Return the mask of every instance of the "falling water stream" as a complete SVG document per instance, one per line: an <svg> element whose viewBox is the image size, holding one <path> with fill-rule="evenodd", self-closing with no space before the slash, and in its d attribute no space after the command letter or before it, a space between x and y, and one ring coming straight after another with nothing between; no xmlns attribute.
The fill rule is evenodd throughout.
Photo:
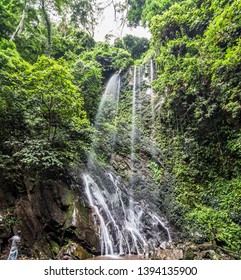
<svg viewBox="0 0 241 280"><path fill-rule="evenodd" d="M110 79L106 86L106 88L102 96L102 98L98 109L97 114L95 118L95 124L96 124L100 121L102 116L104 113L104 109L106 106L108 102L115 105L115 106L118 104L119 100L119 85L120 75L118 74L114 74ZM117 100L118 102L115 101Z"/></svg>
<svg viewBox="0 0 241 280"><path fill-rule="evenodd" d="M100 231L101 255L111 255L116 254L120 255L127 254L142 254L157 247L164 241L171 241L170 233L166 225L166 222L164 218L159 216L151 210L150 206L143 200L139 202L135 201L119 178L111 172L106 171L104 180L90 173L84 173L83 176L87 197L90 205L93 209L95 214L96 223L99 223Z"/></svg>
<svg viewBox="0 0 241 280"><path fill-rule="evenodd" d="M127 188L121 177L114 173L111 169L107 170L99 167L95 161L91 157L89 160L88 170L82 176L85 188L85 191L89 204L93 211L94 219L99 230L101 250L101 255L120 255L143 254L157 247L164 242L170 242L171 238L166 219L158 215L144 199L140 201L135 200L132 189ZM100 133L99 129L103 129L103 123L110 119L110 115L117 116L120 112L119 104L120 94L120 75L114 74L109 81L103 94L95 121L95 125L96 133ZM136 107L137 67L134 67L134 77L132 97L131 143L131 159L133 159L135 153ZM93 151L96 145L93 141ZM140 83L140 73L138 79Z"/></svg>
<svg viewBox="0 0 241 280"><path fill-rule="evenodd" d="M154 79L154 68L153 61L151 58L150 63L150 86L151 110L151 138L150 136L151 144L151 153L154 158L155 154L155 107L155 101L154 103L155 97L153 89L152 83Z"/></svg>
<svg viewBox="0 0 241 280"><path fill-rule="evenodd" d="M154 102L154 93L152 85L152 83L154 79L154 73L153 60L150 60L150 83L151 99L151 105L152 117L152 121L154 121L155 117Z"/></svg>
<svg viewBox="0 0 241 280"><path fill-rule="evenodd" d="M136 89L137 81L136 83L137 73L137 68L138 67L134 66L133 84L132 101L132 120L131 137L131 159L133 163L135 152L135 143L136 125Z"/></svg>

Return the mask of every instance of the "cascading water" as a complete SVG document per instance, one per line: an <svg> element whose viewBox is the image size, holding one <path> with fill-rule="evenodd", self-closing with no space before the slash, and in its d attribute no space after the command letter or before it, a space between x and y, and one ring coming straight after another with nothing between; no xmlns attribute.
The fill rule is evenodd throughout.
<svg viewBox="0 0 241 280"><path fill-rule="evenodd" d="M119 105L120 93L121 81L121 77L122 76L118 75L117 88L116 103L116 109L117 107L116 112L116 116L118 115L119 109Z"/></svg>
<svg viewBox="0 0 241 280"><path fill-rule="evenodd" d="M171 240L170 234L168 229L165 225L165 221L152 211L148 205L144 200L140 202L135 201L119 178L111 172L106 172L104 181L99 177L92 178L93 175L87 173L83 174L83 178L89 203L96 215L96 223L99 223L100 231L101 254L105 255L110 254L144 254L147 250L156 248L159 245L165 240L170 242Z"/></svg>
<svg viewBox="0 0 241 280"><path fill-rule="evenodd" d="M118 90L119 85L120 75L118 74L114 74L111 78L107 84L106 88L103 95L99 106L95 120L95 124L97 124L101 118L104 112L104 110L102 110L106 107L106 103L109 102L113 105L113 104L117 105L119 101L119 88Z"/></svg>
<svg viewBox="0 0 241 280"><path fill-rule="evenodd" d="M150 60L150 80L151 88L150 86L151 96L151 102L152 116L152 120L156 119L155 118L154 102L154 92L152 87L152 83L154 79L154 71L153 60Z"/></svg>
<svg viewBox="0 0 241 280"><path fill-rule="evenodd" d="M138 80L137 85L140 90L141 86L141 81L142 83L141 78L141 68L142 67L138 66Z"/></svg>
<svg viewBox="0 0 241 280"><path fill-rule="evenodd" d="M151 58L150 63L150 87L151 109L151 143L151 152L152 156L155 156L155 129L154 131L155 125L155 110L154 105L155 107L154 98L155 98L153 89L152 84L152 83L154 79L154 68L153 61Z"/></svg>
<svg viewBox="0 0 241 280"><path fill-rule="evenodd" d="M92 143L92 152L91 150L92 155L100 148L99 145L100 139L105 139L108 144L108 148L112 148L114 146L116 139L116 131L110 128L114 125L116 125L115 120L117 117L119 109L120 87L120 74L114 74L110 79L106 86L106 88L103 94L95 119L95 127L96 131L94 139Z"/></svg>
<svg viewBox="0 0 241 280"><path fill-rule="evenodd" d="M135 150L135 142L136 124L136 88L137 68L138 67L134 66L133 84L132 101L132 120L131 137L131 158L132 162L134 160Z"/></svg>
<svg viewBox="0 0 241 280"><path fill-rule="evenodd" d="M132 188L128 189L122 179L113 172L110 166L109 170L105 170L99 166L94 159L90 157L87 172L81 175L84 183L86 196L93 213L96 225L99 229L101 252L102 255L115 254L142 254L157 247L164 241L171 241L170 233L165 218L157 215L144 199L136 202ZM107 122L114 120L119 113L120 85L120 75L114 74L110 80L102 97L95 121L96 136L94 137L93 146L92 157L99 147L98 138L106 137L105 147L112 145L113 136L113 132L109 132L109 139L107 136L108 132L104 131ZM132 105L131 142L131 162L134 157L135 151L136 101L137 73L137 66L134 69L134 79L132 95Z"/></svg>

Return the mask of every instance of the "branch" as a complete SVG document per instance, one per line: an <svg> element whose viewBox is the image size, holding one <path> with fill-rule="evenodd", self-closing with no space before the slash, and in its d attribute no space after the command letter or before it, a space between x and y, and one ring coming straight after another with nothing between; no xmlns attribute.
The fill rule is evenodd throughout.
<svg viewBox="0 0 241 280"><path fill-rule="evenodd" d="M111 0L104 5L106 6L99 7L99 10L102 11L108 7L112 4L112 0ZM103 4L102 2L100 5Z"/></svg>

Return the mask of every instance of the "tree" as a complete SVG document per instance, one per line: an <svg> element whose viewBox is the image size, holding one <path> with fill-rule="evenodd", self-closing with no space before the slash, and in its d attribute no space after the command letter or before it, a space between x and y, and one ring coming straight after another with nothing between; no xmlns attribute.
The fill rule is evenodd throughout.
<svg viewBox="0 0 241 280"><path fill-rule="evenodd" d="M21 18L19 23L17 27L11 36L10 40L14 40L16 36L16 35L20 34L23 30L24 26L24 22L26 18L28 9L28 2L29 1L25 0L24 4Z"/></svg>
<svg viewBox="0 0 241 280"><path fill-rule="evenodd" d="M127 15L128 22L130 26L134 26L134 27L138 26L141 22L142 20L142 16L143 8L144 10L146 4L146 0L127 0L127 3L129 7Z"/></svg>
<svg viewBox="0 0 241 280"><path fill-rule="evenodd" d="M4 33L8 32L8 37L20 44L20 48L23 53L28 51L23 51L24 47L27 47L25 41L30 39L32 45L28 43L28 48L37 42L36 47L37 49L39 44L47 56L52 56L53 32L57 29L54 27L60 25L56 22L60 22L61 28L67 30L69 25L73 26L77 29L80 28L92 35L95 21L95 11L96 7L94 1L85 0L81 1L70 0L66 1L60 0L23 0L25 1L18 0L14 0L9 4L1 4L0 9L0 13L2 13L2 19L7 18L2 22ZM40 55L44 52L40 53Z"/></svg>
<svg viewBox="0 0 241 280"><path fill-rule="evenodd" d="M19 0L14 0L10 2L8 1L1 1L0 4L0 15L1 19L0 26L0 38L4 38L6 39L11 37L13 33L18 21L18 16L20 12L21 14L22 4Z"/></svg>
<svg viewBox="0 0 241 280"><path fill-rule="evenodd" d="M41 135L49 141L54 142L58 141L59 131L63 130L76 131L81 133L81 129L88 124L85 111L83 109L83 98L77 88L73 83L73 78L66 67L59 64L54 59L49 59L43 56L38 59L38 60L25 74L28 78L25 86L28 97L27 108L28 112L27 117L27 121L33 133L36 134Z"/></svg>
<svg viewBox="0 0 241 280"><path fill-rule="evenodd" d="M82 94L84 98L84 108L87 113L87 116L93 123L98 109L98 107L103 88L102 87L102 77L100 65L98 63L90 61L86 62L79 60L74 64L73 74L75 78L75 84L78 85L79 89Z"/></svg>
<svg viewBox="0 0 241 280"><path fill-rule="evenodd" d="M82 0L78 1L72 0L70 2L70 9L71 13L70 22L76 26L76 27L80 28L80 27L86 31L91 35L93 36L95 26L96 22L96 11L97 7L96 6L96 2L93 0Z"/></svg>
<svg viewBox="0 0 241 280"><path fill-rule="evenodd" d="M143 53L145 53L149 48L149 41L147 38L134 36L132 35L125 35L123 38L123 42L126 50L131 53L133 59L139 59Z"/></svg>
<svg viewBox="0 0 241 280"><path fill-rule="evenodd" d="M101 43L97 43L96 47L91 52L87 52L83 54L82 59L87 62L90 60L98 62L101 67L102 71L102 74L104 78L108 78L113 72L122 70L128 68L133 62L130 53L123 49L117 48L111 46L107 43L99 42Z"/></svg>
<svg viewBox="0 0 241 280"><path fill-rule="evenodd" d="M1 152L6 164L11 160L13 168L19 167L31 169L46 169L52 166L62 166L68 163L69 160L82 153L88 142L90 129L89 122L86 117L86 113L83 108L84 102L83 98L77 86L73 85L73 78L66 66L58 64L55 60L42 56L38 60L34 65L30 65L23 61L18 54L14 45L4 41L1 45L2 51L0 54L0 59L3 66L0 75L2 80L0 110L0 119L3 124L0 136L0 142ZM85 146L81 141L85 141Z"/></svg>
<svg viewBox="0 0 241 280"><path fill-rule="evenodd" d="M3 38L0 42L0 61L1 65L0 74L1 83L0 96L0 118L2 126L0 133L0 145L4 150L4 142L10 139L14 139L21 138L20 135L24 136L24 132L20 130L25 128L24 118L25 104L26 100L24 96L20 94L20 90L22 82L22 73L31 67L20 57L17 51L14 43L9 41ZM16 122L16 118L18 118L18 122Z"/></svg>
<svg viewBox="0 0 241 280"><path fill-rule="evenodd" d="M52 39L53 43L52 50L52 56L57 59L63 57L68 60L72 60L72 57L75 61L79 55L86 51L89 51L94 48L95 44L95 42L93 38L86 32L70 26L67 28L60 26L58 28L54 27L53 30L53 34Z"/></svg>

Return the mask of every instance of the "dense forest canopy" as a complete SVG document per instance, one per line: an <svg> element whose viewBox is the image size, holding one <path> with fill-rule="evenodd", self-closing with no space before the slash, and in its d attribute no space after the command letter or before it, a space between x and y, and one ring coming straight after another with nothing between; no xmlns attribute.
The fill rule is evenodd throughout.
<svg viewBox="0 0 241 280"><path fill-rule="evenodd" d="M156 73L153 85L156 95L155 100L156 120L155 118L156 143L161 152L160 164L153 164L153 175L158 174L157 179L160 185L160 209L165 211L171 223L187 237L197 242L208 240L230 251L236 256L241 254L241 87L240 79L241 71L241 0L172 0L126 0L118 10L128 9L127 19L129 26L136 26L142 23L150 28L152 37L150 43L147 39L125 34L124 38L116 38L114 45L104 42L95 42L92 35L97 18L95 1L89 0L74 1L48 0L1 0L0 5L0 86L0 175L2 183L14 185L17 193L24 192L22 181L25 175L37 180L44 170L64 169L71 165L85 162L94 130L93 123L106 80L115 72L126 69L135 63L152 59L155 65Z"/></svg>

